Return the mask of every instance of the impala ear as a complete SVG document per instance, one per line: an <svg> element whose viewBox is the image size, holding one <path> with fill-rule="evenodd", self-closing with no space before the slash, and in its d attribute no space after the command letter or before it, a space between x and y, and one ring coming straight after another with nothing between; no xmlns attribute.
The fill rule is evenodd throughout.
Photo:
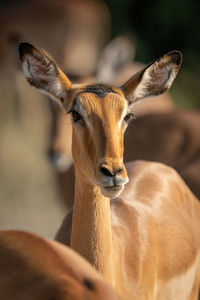
<svg viewBox="0 0 200 300"><path fill-rule="evenodd" d="M107 83L112 83L113 79L115 78L117 72L118 72L127 64L131 62L135 54L135 44L136 44L135 40L132 36L126 35L119 35L108 43L104 48L98 62L96 71L96 75L95 77L97 81Z"/></svg>
<svg viewBox="0 0 200 300"><path fill-rule="evenodd" d="M68 91L71 89L72 85L69 79L65 75L59 68L51 57L43 50L35 48L34 46L28 43L20 43L19 48L19 54L23 69L24 73L29 84L35 87L41 91L49 95L61 105L62 105L67 97Z"/></svg>
<svg viewBox="0 0 200 300"><path fill-rule="evenodd" d="M177 74L182 62L182 56L181 52L177 51L171 51L153 63L150 64L145 68L141 71L137 73L126 82L121 88L124 93L126 98L130 104L135 103L147 97L160 95L169 89L171 85Z"/></svg>

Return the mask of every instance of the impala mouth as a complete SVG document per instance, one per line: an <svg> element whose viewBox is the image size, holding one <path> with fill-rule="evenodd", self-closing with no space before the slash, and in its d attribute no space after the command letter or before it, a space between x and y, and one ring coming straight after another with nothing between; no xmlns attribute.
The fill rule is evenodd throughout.
<svg viewBox="0 0 200 300"><path fill-rule="evenodd" d="M112 191L116 191L121 190L122 186L123 185L119 185L115 186L103 186L103 188L109 191L109 190Z"/></svg>
<svg viewBox="0 0 200 300"><path fill-rule="evenodd" d="M114 198L118 197L123 190L124 189L124 185L115 185L111 186L102 186L100 187L101 191L102 194L106 197L110 198Z"/></svg>

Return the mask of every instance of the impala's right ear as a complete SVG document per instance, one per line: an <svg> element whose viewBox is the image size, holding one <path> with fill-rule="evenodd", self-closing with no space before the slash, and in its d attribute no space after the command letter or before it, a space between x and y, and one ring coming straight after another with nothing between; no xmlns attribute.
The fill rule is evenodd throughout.
<svg viewBox="0 0 200 300"><path fill-rule="evenodd" d="M19 54L22 65L26 78L30 85L31 85L43 92L46 93L59 103L61 106L67 97L67 95L72 86L72 84L66 76L59 68L51 57L43 50L35 48L34 46L28 43L20 43L19 48Z"/></svg>

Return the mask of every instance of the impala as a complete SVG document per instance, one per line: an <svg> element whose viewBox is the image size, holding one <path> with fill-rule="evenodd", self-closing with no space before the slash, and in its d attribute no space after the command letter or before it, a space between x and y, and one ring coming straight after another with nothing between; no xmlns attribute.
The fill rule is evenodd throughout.
<svg viewBox="0 0 200 300"><path fill-rule="evenodd" d="M118 36L109 42L104 48L101 54L96 68L95 75L91 80L105 83L115 85L115 86L124 82L133 74L144 68L146 66L140 62L132 61L135 51L135 41L128 36L122 35L123 36ZM50 130L50 134L49 157L51 161L56 168L60 187L64 195L64 199L69 199L71 195L71 191L69 194L65 188L65 184L62 183L65 178L69 180L71 173L61 174L69 169L72 165L71 146L72 130L71 123L63 110L50 102L52 110L52 117L53 121ZM134 107L133 111L136 117L148 114L155 114L165 112L169 112L174 110L174 103L169 93L165 93L157 97L152 97L149 101L145 101ZM73 74L72 79L77 82L83 82L89 79L82 76L74 76Z"/></svg>
<svg viewBox="0 0 200 300"><path fill-rule="evenodd" d="M63 243L69 243L71 247L88 260L118 292L125 299L152 299L161 300L197 299L200 281L200 263L199 259L200 239L200 204L177 173L171 168L162 164L143 161L138 161L124 165L123 160L123 138L128 122L131 118L130 106L146 97L163 93L170 87L179 69L182 58L180 52L176 51L170 52L135 75L119 88L87 83L83 84L72 84L51 58L41 50L27 43L22 43L19 47L20 57L25 75L29 83L54 98L72 118L73 133L72 138L72 153L76 172L75 181L75 198L72 217L72 213L67 216L60 230Z"/></svg>
<svg viewBox="0 0 200 300"><path fill-rule="evenodd" d="M26 231L0 231L0 299L5 300L10 300L12 299L19 300L82 300L96 299L102 300L106 299L119 300L119 297L115 293L102 279L86 261L70 249L56 242L47 240L38 236L27 232Z"/></svg>
<svg viewBox="0 0 200 300"><path fill-rule="evenodd" d="M57 105L52 102L49 102L51 107L52 117L53 121L50 127L50 135L48 156L55 169L56 179L59 189L61 199L68 208L72 208L74 197L74 172L73 161L71 153L72 129L70 120L70 116L66 116L65 112ZM126 35L121 35L110 41L104 48L101 54L96 68L95 75L91 80L116 85L126 81L131 75L144 68L144 64L132 60L134 56L136 46L135 41ZM148 101L140 102L139 105L134 106L133 111L136 117L148 114L157 114L163 112L170 112L174 110L174 106L173 101L169 93L165 93L157 97L153 97ZM82 76L73 76L69 78L76 82L83 82L90 79ZM126 150L132 149L132 139L125 147ZM131 158L134 160L134 154ZM144 148L148 151L147 147Z"/></svg>

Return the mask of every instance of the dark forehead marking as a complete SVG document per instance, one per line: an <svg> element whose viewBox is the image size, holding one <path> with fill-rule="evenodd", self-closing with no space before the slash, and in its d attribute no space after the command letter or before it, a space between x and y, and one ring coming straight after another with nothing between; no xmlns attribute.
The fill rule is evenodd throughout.
<svg viewBox="0 0 200 300"><path fill-rule="evenodd" d="M89 85L85 87L81 92L82 93L93 93L97 95L98 97L103 98L109 93L116 93L116 91L115 91L110 87L103 85Z"/></svg>

